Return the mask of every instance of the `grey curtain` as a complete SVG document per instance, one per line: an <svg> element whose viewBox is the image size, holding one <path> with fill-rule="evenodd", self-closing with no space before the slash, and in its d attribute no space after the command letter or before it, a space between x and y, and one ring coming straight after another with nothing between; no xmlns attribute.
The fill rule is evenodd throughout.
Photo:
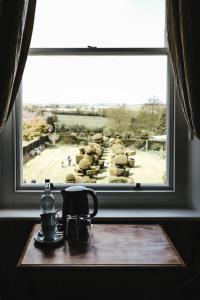
<svg viewBox="0 0 200 300"><path fill-rule="evenodd" d="M0 0L0 131L2 131L9 116L19 88L25 65L30 43L32 32L35 12L36 0Z"/></svg>
<svg viewBox="0 0 200 300"><path fill-rule="evenodd" d="M173 68L175 78L183 109L188 125L193 134L200 139L200 1L184 0L167 0L167 31L168 36L169 50Z"/></svg>

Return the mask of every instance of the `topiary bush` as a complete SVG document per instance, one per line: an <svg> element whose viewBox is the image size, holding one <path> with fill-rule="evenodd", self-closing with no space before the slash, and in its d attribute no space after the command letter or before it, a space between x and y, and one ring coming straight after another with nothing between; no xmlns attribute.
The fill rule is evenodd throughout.
<svg viewBox="0 0 200 300"><path fill-rule="evenodd" d="M125 166L127 164L128 160L127 155L123 154L118 154L120 155L116 155L114 159L116 165L123 166Z"/></svg>
<svg viewBox="0 0 200 300"><path fill-rule="evenodd" d="M128 179L124 177L110 177L109 179L109 183L128 183Z"/></svg>
<svg viewBox="0 0 200 300"><path fill-rule="evenodd" d="M75 183L76 181L75 177L73 173L70 173L66 175L65 182L68 183Z"/></svg>
<svg viewBox="0 0 200 300"><path fill-rule="evenodd" d="M87 170L90 169L91 165L90 161L86 158L83 158L79 163L79 168L83 170Z"/></svg>

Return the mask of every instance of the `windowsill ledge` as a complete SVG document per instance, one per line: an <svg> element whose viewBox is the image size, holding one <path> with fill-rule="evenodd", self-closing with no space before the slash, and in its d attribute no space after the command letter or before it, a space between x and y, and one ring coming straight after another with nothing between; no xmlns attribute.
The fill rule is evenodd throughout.
<svg viewBox="0 0 200 300"><path fill-rule="evenodd" d="M100 209L95 219L100 221L101 220L109 220L109 219L113 220L115 219L120 221L124 219L128 220L141 219L200 219L200 211L196 211L191 209ZM36 209L31 209L27 210L21 209L0 209L0 219L30 219L39 220L40 216L40 210Z"/></svg>

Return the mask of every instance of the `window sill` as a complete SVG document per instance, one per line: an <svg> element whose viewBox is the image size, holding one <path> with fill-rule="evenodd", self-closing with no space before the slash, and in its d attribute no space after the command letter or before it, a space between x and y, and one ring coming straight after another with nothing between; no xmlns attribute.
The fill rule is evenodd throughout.
<svg viewBox="0 0 200 300"><path fill-rule="evenodd" d="M200 219L200 211L197 211L189 209L132 209L100 209L94 220L101 221L105 221L105 222L117 220L118 222L125 220L129 221L133 221L139 219L196 219L196 220ZM0 219L32 219L38 221L40 218L40 210L36 209L23 210L21 209L2 209L0 212Z"/></svg>

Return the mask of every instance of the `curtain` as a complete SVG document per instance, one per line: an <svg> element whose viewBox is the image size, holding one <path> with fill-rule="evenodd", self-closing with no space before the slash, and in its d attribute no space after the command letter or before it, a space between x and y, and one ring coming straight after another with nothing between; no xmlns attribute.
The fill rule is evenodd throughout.
<svg viewBox="0 0 200 300"><path fill-rule="evenodd" d="M2 131L7 121L17 94L23 73L28 53L32 32L35 12L36 0L0 0L0 132Z"/></svg>
<svg viewBox="0 0 200 300"><path fill-rule="evenodd" d="M176 83L180 97L182 106L187 123L192 133L200 139L200 5L199 1L183 0L167 0L166 10L167 8L167 33L169 46L169 50L174 74Z"/></svg>

